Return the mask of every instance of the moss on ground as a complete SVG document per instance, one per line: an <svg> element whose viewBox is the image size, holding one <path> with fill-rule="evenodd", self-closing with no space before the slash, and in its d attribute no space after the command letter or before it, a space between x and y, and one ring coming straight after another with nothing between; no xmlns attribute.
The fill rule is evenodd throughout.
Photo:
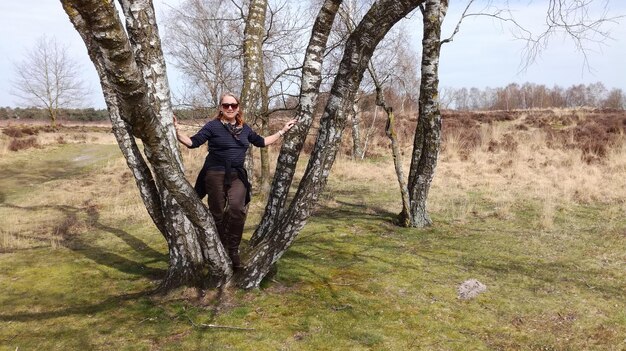
<svg viewBox="0 0 626 351"><path fill-rule="evenodd" d="M28 151L2 160L2 220L15 215L35 218L46 206L34 203L31 194L46 191L48 199L59 198L50 227L66 228L58 245L44 244L9 250L0 254L0 350L201 350L551 350L626 349L626 321L625 266L626 222L619 204L566 205L559 208L549 229L540 225L541 205L523 198L510 209L511 216L499 217L494 204L476 188L469 194L475 210L461 222L449 219L447 210L432 214L436 226L423 230L400 228L391 223L400 206L395 186L332 178L316 212L288 252L279 262L277 275L254 291L197 291L183 289L165 297L147 294L164 274L167 262L165 243L143 210L130 217L118 209L121 204L130 209L141 205L133 183L124 183L124 169L109 165L120 160L115 148L65 145L58 148ZM456 286L473 277L487 285L487 291L469 302L457 299ZM85 183L69 198L67 185L88 178L106 177L122 190L113 192L97 182ZM20 233L37 232L44 221L25 222ZM263 205L255 202L251 222L257 219ZM246 237L252 233L253 223L248 223Z"/></svg>

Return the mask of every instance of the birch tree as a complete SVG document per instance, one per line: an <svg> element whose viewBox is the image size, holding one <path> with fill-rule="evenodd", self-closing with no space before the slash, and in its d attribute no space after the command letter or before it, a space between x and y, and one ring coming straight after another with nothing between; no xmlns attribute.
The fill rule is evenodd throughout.
<svg viewBox="0 0 626 351"><path fill-rule="evenodd" d="M246 113L248 119L261 120L260 135L269 135L269 122L267 113L269 102L268 100L263 61L262 43L265 32L265 24L267 8L267 0L251 0L245 25L243 45L243 85L241 93L241 98L242 108ZM269 162L267 148L261 149L261 166L263 174L262 178L263 188L267 188L269 180ZM251 183L253 178L252 155L252 147L250 147L246 159L246 167Z"/></svg>
<svg viewBox="0 0 626 351"><path fill-rule="evenodd" d="M581 51L587 64L585 52L585 42L597 42L609 37L604 28L605 24L613 22L617 17L608 17L606 12L608 0L591 0L587 1L571 0L547 0L545 31L535 34L522 26L511 14L511 10L494 8L492 1L487 3L487 8L477 13L467 12L474 1L469 1L452 35L441 41L441 26L448 7L448 0L427 0L422 8L423 20L423 30L420 95L419 100L419 117L415 135L408 183L410 200L410 210L408 216L403 212L399 221L413 227L423 227L433 224L427 210L427 198L435 171L441 142L441 116L438 97L438 69L441 45L452 41L455 34L459 32L461 21L470 16L486 16L511 23L518 31L517 37L527 42L524 61L527 66L533 62L554 34L564 34L571 39ZM457 101L457 107L468 108L467 89L462 89L464 93L462 101ZM603 9L598 16L593 16L591 9L595 6ZM516 85L509 85L506 90L519 90ZM509 98L511 94L506 94L506 108L510 106Z"/></svg>
<svg viewBox="0 0 626 351"><path fill-rule="evenodd" d="M377 47L371 60L369 72L373 72L378 75L378 84L396 88L401 87L402 81L406 82L405 78L410 78L415 72L414 55L409 58L411 65L403 65L402 60L408 55L414 54L406 49L409 45L406 35L406 29L400 23L389 32ZM339 12L339 19L333 29L333 45L335 49L329 53L330 64L327 68L327 76L334 77L334 67L339 64L341 51L346 39L361 19L373 1L367 0L349 0L342 3ZM378 88L371 73L368 73L364 78L354 101L347 112L349 117L352 141L352 160L359 160L364 159L372 129L363 128L362 113L364 109L362 107L364 98L374 92ZM372 124L373 128L378 111L378 107L376 107ZM415 92L417 84L409 88ZM415 79L411 83L416 84Z"/></svg>
<svg viewBox="0 0 626 351"><path fill-rule="evenodd" d="M233 285L243 288L256 288L270 268L290 246L311 214L334 161L346 119L343 112L352 101L362 78L364 70L376 46L393 25L423 2L416 0L382 0L373 5L348 39L342 60L320 123L319 133L305 173L291 203L281 210L269 205L266 209L271 219L264 235L257 237L243 268L234 275L224 248L218 238L213 219L184 176L183 167L174 132L169 89L165 73L165 66L152 2L143 0L120 0L126 25L124 26L112 0L60 0L67 14L84 41L91 59L98 72L118 143L135 178L143 201L156 226L163 235L168 245L169 255L168 272L160 288L169 289L183 284L202 287ZM317 42L332 23L338 1L325 0L313 30L305 63L310 62L311 73L303 72L314 77L320 68L314 55L325 50L325 41ZM289 152L290 145L307 132L306 123L300 123L292 138L292 142L286 141L284 147ZM295 167L296 160L292 154L285 157L281 151L282 167ZM314 97L315 83L310 89L308 97ZM140 139L144 147L142 153L135 140ZM311 100L302 99L301 104L305 107ZM289 189L290 181L283 183L285 189Z"/></svg>
<svg viewBox="0 0 626 351"><path fill-rule="evenodd" d="M440 149L441 137L441 114L439 104L438 90L439 78L438 73L441 43L441 26L449 5L447 0L426 0L424 5L421 9L423 16L423 28L421 74L419 102L419 115L415 135L408 181L409 201L409 214L402 211L400 221L414 227L421 227L433 224L426 207L426 202L435 170Z"/></svg>

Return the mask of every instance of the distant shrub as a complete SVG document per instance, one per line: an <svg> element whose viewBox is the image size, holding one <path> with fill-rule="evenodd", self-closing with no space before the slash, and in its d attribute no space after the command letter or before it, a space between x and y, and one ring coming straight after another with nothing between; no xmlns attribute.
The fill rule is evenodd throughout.
<svg viewBox="0 0 626 351"><path fill-rule="evenodd" d="M59 122L57 125L53 127L53 126L50 125L40 126L38 130L40 130L47 133L54 133L59 131L62 126Z"/></svg>
<svg viewBox="0 0 626 351"><path fill-rule="evenodd" d="M13 126L8 126L3 130L3 134L7 135L7 136L15 138L19 138L23 136L24 134L20 128Z"/></svg>
<svg viewBox="0 0 626 351"><path fill-rule="evenodd" d="M39 129L35 127L27 126L7 126L3 131L4 134L14 138L19 138L23 137L27 135L31 136L36 135L39 133Z"/></svg>
<svg viewBox="0 0 626 351"><path fill-rule="evenodd" d="M5 120L10 118L10 108L4 107L0 107L0 120Z"/></svg>
<svg viewBox="0 0 626 351"><path fill-rule="evenodd" d="M587 123L589 124L579 126L578 125L574 131L574 136L578 143L580 148L583 152L583 157L588 163L606 157L608 153L608 149L612 146L614 139L610 133L607 133L605 126L595 123Z"/></svg>
<svg viewBox="0 0 626 351"><path fill-rule="evenodd" d="M39 133L39 129L36 127L29 126L25 126L21 128L22 133L26 135L30 135L31 136L36 135Z"/></svg>
<svg viewBox="0 0 626 351"><path fill-rule="evenodd" d="M74 134L73 136L72 134L72 139L76 140L77 141L86 142L87 140L87 136L84 134Z"/></svg>
<svg viewBox="0 0 626 351"><path fill-rule="evenodd" d="M512 134L508 133L503 136L501 141L494 140L490 140L488 146L488 152L496 152L501 151L512 152L516 150L518 146L518 142L517 142Z"/></svg>
<svg viewBox="0 0 626 351"><path fill-rule="evenodd" d="M36 137L29 137L27 138L13 138L10 142L8 148L12 151L17 151L34 147L40 147Z"/></svg>

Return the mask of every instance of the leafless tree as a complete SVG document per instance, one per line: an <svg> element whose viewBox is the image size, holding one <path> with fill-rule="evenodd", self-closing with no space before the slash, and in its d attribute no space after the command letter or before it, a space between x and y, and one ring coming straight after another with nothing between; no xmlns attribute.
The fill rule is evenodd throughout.
<svg viewBox="0 0 626 351"><path fill-rule="evenodd" d="M529 67L549 44L552 39L559 36L569 38L582 55L584 62L583 66L589 68L587 53L591 44L601 45L610 39L609 25L616 25L623 16L619 15L615 16L608 12L610 0L547 0L545 10L545 20L542 27L531 29L516 17L513 3L506 1L502 2L491 0L484 1L468 0L453 32L443 43L451 42L459 31L464 20L473 17L488 17L509 24L514 37L525 43L521 63L521 72ZM528 6L539 1L530 0L527 5Z"/></svg>
<svg viewBox="0 0 626 351"><path fill-rule="evenodd" d="M500 110L546 108L560 108L567 107L574 108L584 106L598 108L604 108L608 99L615 102L619 89L614 89L609 92L605 86L600 82L589 84L575 84L566 89L556 85L551 88L541 85L527 82L520 85L516 83L511 83L504 87L479 89L470 87L467 101L468 105L463 103L467 90L466 88L455 89L451 88L443 88L442 90L455 97L455 108L459 109L486 110ZM612 99L608 97L613 93ZM611 103L612 107L616 105Z"/></svg>
<svg viewBox="0 0 626 351"><path fill-rule="evenodd" d="M41 36L33 48L26 53L22 61L15 64L15 73L16 77L12 82L13 89L12 94L20 99L20 103L26 106L46 109L52 126L56 126L58 112L60 108L79 107L90 93L80 75L81 73L80 65L69 55L67 47L62 45L53 37Z"/></svg>
<svg viewBox="0 0 626 351"><path fill-rule="evenodd" d="M602 103L602 107L604 108L617 109L622 110L626 109L626 97L624 93L621 89L613 88L607 95L606 99Z"/></svg>
<svg viewBox="0 0 626 351"><path fill-rule="evenodd" d="M534 35L519 24L507 9L499 9L493 6L495 2L488 1L485 9L476 13L470 13L469 10L474 0L469 1L454 31L450 37L440 40L442 19L446 12L448 4L448 0L427 0L422 8L424 27L422 62L422 75L420 93L420 113L414 142L411 167L409 175L410 211L407 218L401 215L401 223L406 223L410 226L419 227L427 226L432 224L426 205L431 182L435 171L441 140L441 118L438 99L438 65L441 45L452 41L464 18L471 16L487 16L513 23L521 32L528 45L525 62L529 64L533 62L537 55L555 33L564 32L575 42L584 55L584 42L596 41L609 36L604 29L606 24L614 21L616 17L608 17L606 12L601 13L599 17L590 16L590 8L598 4L606 4L608 0L549 0L546 15L546 28L538 35ZM511 84L502 91L507 109L520 104L519 85Z"/></svg>
<svg viewBox="0 0 626 351"><path fill-rule="evenodd" d="M585 106L587 102L586 89L585 85L581 84L577 84L570 87L565 91L565 96L566 106L569 107L581 106Z"/></svg>
<svg viewBox="0 0 626 351"><path fill-rule="evenodd" d="M441 114L438 95L439 87L439 79L438 72L442 41L441 40L441 26L448 9L448 0L426 0L424 4L420 7L423 19L423 29L421 71L419 103L419 116L415 134L408 181L409 203L409 210L407 214L404 208L400 215L400 223L405 226L414 227L423 227L431 225L432 221L427 210L427 200L430 187L434 176L441 144Z"/></svg>
<svg viewBox="0 0 626 351"><path fill-rule="evenodd" d="M126 21L126 29L122 24L113 3L94 0L61 0L67 14L84 41L99 75L119 145L135 178L143 200L156 225L168 243L169 255L168 273L161 287L169 288L185 284L203 287L220 286L231 283L242 288L257 287L273 265L289 247L310 216L320 194L325 187L327 176L333 164L346 121L345 108L354 98L366 67L376 46L394 24L420 5L421 0L382 0L373 4L349 38L320 123L319 133L306 170L289 206L283 207L278 204L269 204L266 208L269 218L267 229L252 246L243 268L233 275L226 253L217 236L214 221L185 178L172 124L173 119L163 57L153 8L150 1L120 0ZM325 0L314 25L304 63L310 70L304 72L302 82L314 82L313 87L303 83L303 96L316 96L318 91L317 83L328 32L340 1ZM297 129L292 132L292 138L285 141L281 155L300 151L298 141L308 134L308 124L301 121ZM294 169L297 158L287 155L277 167L277 174L282 174L285 168ZM302 116L307 120L310 100L301 100ZM291 184L289 180L278 185L284 194ZM140 138L144 146L143 155L137 146L134 138Z"/></svg>
<svg viewBox="0 0 626 351"><path fill-rule="evenodd" d="M407 100L417 101L418 92L416 88L418 84L417 67L414 63L415 54L410 48L409 41L407 36L408 30L400 23L393 27L377 47L369 64L368 73L363 79L358 93L352 105L348 110L352 140L352 159L363 159L368 145L369 138L373 133L374 120L369 129L364 126L361 116L365 110L363 106L364 98L373 94L377 89L382 88L395 91L402 95L401 111L403 111ZM339 12L339 20L335 24L331 37L332 47L328 55L326 70L326 75L332 78L333 69L338 65L343 44L372 3L372 0L351 0L343 2ZM376 105L373 120L378 116L378 105ZM372 74L377 75L376 84Z"/></svg>
<svg viewBox="0 0 626 351"><path fill-rule="evenodd" d="M188 0L181 3L179 7L171 8L167 13L164 28L164 47L173 59L173 63L183 74L189 88L181 97L179 93L179 104L184 106L197 107L202 106L215 107L218 102L220 94L224 92L237 92L241 90L242 78L241 43L243 35L244 21L237 9L230 0Z"/></svg>
<svg viewBox="0 0 626 351"><path fill-rule="evenodd" d="M454 104L455 88L445 86L440 88L439 94L440 100L440 106L444 109L450 109Z"/></svg>

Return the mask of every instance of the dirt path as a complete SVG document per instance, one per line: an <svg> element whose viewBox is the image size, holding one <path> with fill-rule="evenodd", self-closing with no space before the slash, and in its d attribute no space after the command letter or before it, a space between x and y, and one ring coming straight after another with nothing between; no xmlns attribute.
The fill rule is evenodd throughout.
<svg viewBox="0 0 626 351"><path fill-rule="evenodd" d="M37 186L43 183L54 180L74 177L86 172L92 166L118 156L119 152L117 145L69 144L41 149L34 149L5 155L0 161L0 203L5 201L10 197L23 195L36 192Z"/></svg>

